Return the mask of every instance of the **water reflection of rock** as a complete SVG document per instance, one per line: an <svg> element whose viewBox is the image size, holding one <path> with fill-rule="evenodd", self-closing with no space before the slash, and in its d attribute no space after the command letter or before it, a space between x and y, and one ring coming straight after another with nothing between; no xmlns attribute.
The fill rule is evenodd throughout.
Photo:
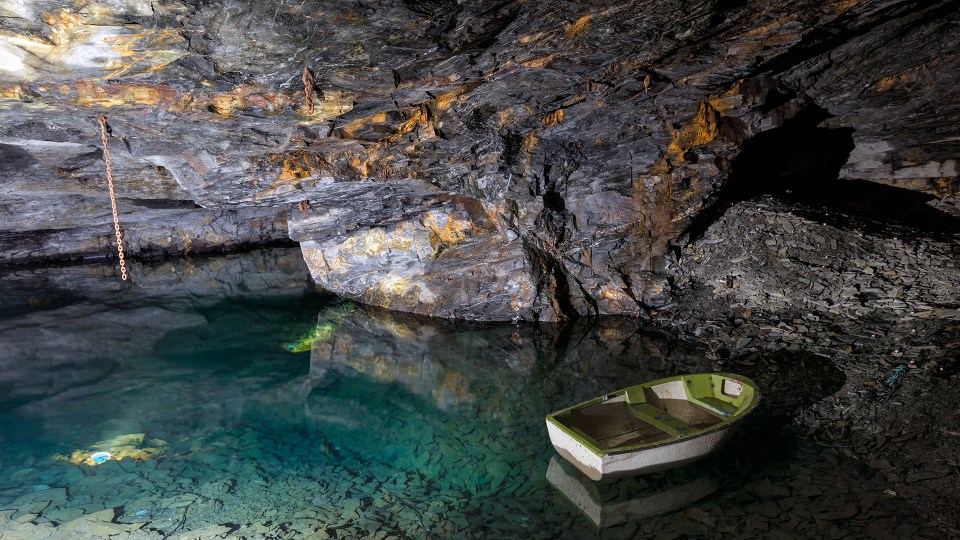
<svg viewBox="0 0 960 540"><path fill-rule="evenodd" d="M623 479L612 482L593 482L561 458L553 456L547 469L546 478L565 498L592 521L600 529L678 510L710 495L719 489L719 482L708 474L690 473L688 469L659 474Z"/></svg>
<svg viewBox="0 0 960 540"><path fill-rule="evenodd" d="M319 314L318 327L329 325L336 318L335 328L313 343L309 372L304 387L304 412L311 430L329 442L327 450L341 463L357 462L367 469L414 471L420 481L437 489L454 489L480 497L499 493L507 486L522 491L514 479L531 475L531 463L541 463L549 447L543 423L545 413L610 389L665 374L706 368L703 358L657 334L642 333L638 320L606 319L559 325L471 325L359 307L346 314L334 307Z"/></svg>
<svg viewBox="0 0 960 540"><path fill-rule="evenodd" d="M16 270L0 274L0 294L3 302L0 321L0 409L14 407L47 396L47 401L69 389L75 399L84 385L91 385L108 377L122 364L148 357L166 334L210 325L201 311L226 299L242 295L268 298L312 292L307 270L297 249L275 249L255 252L145 264L131 260L129 267L131 282L122 282L113 275L114 267L95 264Z"/></svg>
<svg viewBox="0 0 960 540"><path fill-rule="evenodd" d="M456 357L445 357L441 349L449 350L450 345L443 343L453 334L441 332L435 323L421 321L388 312L366 310L339 320L334 331L314 343L311 351L310 374L311 386L321 384L328 370L346 368L377 381L400 384L413 394L430 399L438 408L444 409L473 402L477 398L470 390L470 381ZM323 312L319 317L318 328L331 324L331 315Z"/></svg>
<svg viewBox="0 0 960 540"><path fill-rule="evenodd" d="M429 400L441 410L475 403L479 397L516 394L524 389L528 380L536 380L537 385L583 387L573 381L594 381L589 387L613 388L597 382L613 378L612 386L636 383L646 376L695 369L706 369L706 363L691 351L686 354L663 354L684 350L662 335L642 332L636 319L614 318L577 322L564 325L499 324L473 325L363 307L347 312L340 308L332 308L319 315L317 335L323 335L312 346L308 390L323 385L329 371L359 374L377 382L398 384L411 393ZM610 361L630 354L633 370L624 370L620 362Z"/></svg>

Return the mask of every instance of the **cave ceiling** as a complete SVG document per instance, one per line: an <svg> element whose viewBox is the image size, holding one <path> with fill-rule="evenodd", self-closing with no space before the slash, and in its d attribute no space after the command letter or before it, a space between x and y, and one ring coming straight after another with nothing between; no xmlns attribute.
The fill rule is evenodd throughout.
<svg viewBox="0 0 960 540"><path fill-rule="evenodd" d="M267 2L142 0L72 1L21 0L0 3L0 260L5 266L109 256L114 248L97 116L105 116L126 252L133 258L181 255L290 241L299 242L314 280L334 293L389 308L446 317L489 320L551 320L599 313L635 315L668 302L671 288L662 268L698 216L721 196L738 156L759 136L783 153L792 170L809 170L825 188L846 181L875 182L926 196L932 212L956 212L960 147L960 18L956 1L573 1L569 2L416 0ZM776 187L778 175L756 179Z"/></svg>

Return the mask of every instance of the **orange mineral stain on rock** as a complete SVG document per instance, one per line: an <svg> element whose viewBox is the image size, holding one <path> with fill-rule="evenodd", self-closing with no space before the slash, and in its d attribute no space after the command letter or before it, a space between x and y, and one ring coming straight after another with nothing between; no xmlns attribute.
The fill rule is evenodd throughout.
<svg viewBox="0 0 960 540"><path fill-rule="evenodd" d="M337 128L337 133L340 138L351 139L355 138L355 134L362 128L369 126L371 124L381 124L387 121L387 112L378 112L378 113L355 119Z"/></svg>
<svg viewBox="0 0 960 540"><path fill-rule="evenodd" d="M302 94L295 91L276 92L266 85L241 85L228 91L216 93L201 92L193 94L182 94L170 107L171 112L206 114L212 113L224 118L229 118L239 113L253 111L260 113L279 114L287 107L291 106L303 99ZM347 94L339 92L327 92L328 97L320 99L314 113L305 123L332 118L351 109L353 105L347 103Z"/></svg>
<svg viewBox="0 0 960 540"><path fill-rule="evenodd" d="M396 133L392 136L387 138L388 141L394 141L403 135L411 132L430 123L431 116L429 110L425 105L407 110L405 114L406 119L397 126Z"/></svg>
<svg viewBox="0 0 960 540"><path fill-rule="evenodd" d="M96 5L82 5L75 10L59 9L43 13L40 17L49 28L44 38L28 34L7 36L6 40L27 55L21 55L23 65L17 76L26 80L40 80L48 77L93 80L114 79L126 76L148 74L158 71L187 53L187 43L179 28L146 28L132 22L126 22L109 8Z"/></svg>
<svg viewBox="0 0 960 540"><path fill-rule="evenodd" d="M465 87L461 87L457 89L440 95L434 100L435 108L440 111L446 110L456 102L460 101L466 97L464 94Z"/></svg>
<svg viewBox="0 0 960 540"><path fill-rule="evenodd" d="M743 37L750 38L755 38L778 31L783 25L795 19L791 16L787 16L778 19L768 24L753 28L747 31L743 34Z"/></svg>
<svg viewBox="0 0 960 540"><path fill-rule="evenodd" d="M265 197L279 193L285 193L302 188L301 182L312 179L316 179L329 172L331 166L323 157L313 153L301 150L293 150L281 153L271 154L259 159L247 170L251 183L259 189L255 195L253 200L260 200ZM310 201L301 201L301 210L305 215L310 206Z"/></svg>
<svg viewBox="0 0 960 540"><path fill-rule="evenodd" d="M176 112L187 111L191 109L194 103L194 97L189 94L184 94L180 96L170 108L170 112Z"/></svg>
<svg viewBox="0 0 960 540"><path fill-rule="evenodd" d="M314 115L305 114L307 109L305 106L298 107L298 113L306 118L300 122L303 124L308 124L320 121L324 121L345 114L353 109L353 96L347 92L328 89L314 95ZM301 101L305 101L306 97L300 92Z"/></svg>
<svg viewBox="0 0 960 540"><path fill-rule="evenodd" d="M829 9L830 9L837 14L841 14L858 5L862 3L862 0L840 0L829 5Z"/></svg>
<svg viewBox="0 0 960 540"><path fill-rule="evenodd" d="M529 35L521 37L519 41L524 44L538 41L545 36L545 32L540 32L533 35Z"/></svg>
<svg viewBox="0 0 960 540"><path fill-rule="evenodd" d="M529 132L524 138L521 146L521 150L525 153L529 154L532 150L538 143L538 138L535 132Z"/></svg>
<svg viewBox="0 0 960 540"><path fill-rule="evenodd" d="M660 239L650 244L648 249L652 253L662 253L664 248L662 239L673 235L679 225L678 208L673 192L673 170L686 161L685 153L692 148L707 144L717 138L719 131L720 110L736 107L741 97L730 92L715 99L701 101L696 112L688 123L678 129L672 130L673 137L662 156L650 166L647 172L636 179L634 185L636 203L643 209L640 213L644 216L629 233L640 241L648 242L651 237ZM690 182L697 181L693 177Z"/></svg>
<svg viewBox="0 0 960 540"><path fill-rule="evenodd" d="M369 176L369 171L368 162L360 159L359 157L354 157L350 163L352 168L356 169L361 175L365 178Z"/></svg>
<svg viewBox="0 0 960 540"><path fill-rule="evenodd" d="M423 219L423 224L429 231L429 237L431 245L435 251L442 247L448 247L464 240L473 229L472 224L463 214L459 215L455 212L450 214L439 214L434 212L430 212L425 215Z"/></svg>
<svg viewBox="0 0 960 540"><path fill-rule="evenodd" d="M55 46L67 44L74 38L73 33L83 24L84 16L80 14L67 9L60 9L54 11L43 13L40 19L50 27L50 31L48 38Z"/></svg>
<svg viewBox="0 0 960 540"><path fill-rule="evenodd" d="M212 96L207 103L209 110L223 117L231 117L235 110L243 108L243 97L232 94L226 93Z"/></svg>
<svg viewBox="0 0 960 540"><path fill-rule="evenodd" d="M101 107L155 105L173 103L178 94L173 88L163 85L80 82L74 85L73 89L75 93L74 103L88 107L97 106Z"/></svg>
<svg viewBox="0 0 960 540"><path fill-rule="evenodd" d="M178 29L152 29L137 33L108 37L104 40L113 52L119 56L119 60L106 63L105 69L113 70L104 78L115 78L130 74L141 74L159 71L186 54L186 41Z"/></svg>
<svg viewBox="0 0 960 540"><path fill-rule="evenodd" d="M146 48L150 48L152 56L158 52L157 47L183 43L184 39L179 29L170 29L150 30L132 34L108 37L106 41L111 45L111 49L124 57L137 57L143 55Z"/></svg>
<svg viewBox="0 0 960 540"><path fill-rule="evenodd" d="M4 99L21 100L23 97L23 88L19 85L0 85L0 99Z"/></svg>
<svg viewBox="0 0 960 540"><path fill-rule="evenodd" d="M414 245L413 237L415 232L413 226L409 223L405 223L390 232L379 229L368 230L361 234L352 237L337 246L340 252L370 257L377 256L389 250L395 250L404 251L412 249Z"/></svg>
<svg viewBox="0 0 960 540"><path fill-rule="evenodd" d="M940 60L927 64L923 64L893 75L885 77L877 81L874 85L875 92L885 92L904 84L914 82L918 79L921 73L935 67L939 67Z"/></svg>
<svg viewBox="0 0 960 540"><path fill-rule="evenodd" d="M270 155L271 160L280 165L281 169L277 179L278 182L288 182L311 177L318 173L324 161L314 154L301 151L295 151L282 154L274 154Z"/></svg>
<svg viewBox="0 0 960 540"><path fill-rule="evenodd" d="M898 75L896 76L891 76L881 79L875 83L874 88L877 92L885 92L891 89L902 81L902 76Z"/></svg>
<svg viewBox="0 0 960 540"><path fill-rule="evenodd" d="M633 302L633 299L628 296L624 290L609 282L602 285L599 290L599 297L608 302L617 304Z"/></svg>
<svg viewBox="0 0 960 540"><path fill-rule="evenodd" d="M522 62L521 65L528 68L541 68L552 62L557 55L555 54L551 54L546 56L536 58Z"/></svg>
<svg viewBox="0 0 960 540"><path fill-rule="evenodd" d="M438 113L443 111L455 104L462 95L465 88L461 88L442 94L432 100L419 103L399 110L387 112L380 112L356 119L336 129L336 135L341 138L348 139L366 140L380 143L396 142L409 133L418 132L421 138L431 138L435 136L434 125ZM354 168L361 166L358 161Z"/></svg>
<svg viewBox="0 0 960 540"><path fill-rule="evenodd" d="M547 127L551 127L561 123L564 117L564 113L563 109L558 109L554 111L545 115L542 121L543 125Z"/></svg>
<svg viewBox="0 0 960 540"><path fill-rule="evenodd" d="M350 167L356 170L362 178L367 178L372 175L376 175L384 178L388 178L394 174L393 165L393 157L389 155L381 158L380 153L386 148L381 144L351 149L357 153L350 159Z"/></svg>
<svg viewBox="0 0 960 540"><path fill-rule="evenodd" d="M674 166L684 161L683 154L691 148L709 143L718 135L719 114L708 101L701 101L697 111L690 124L673 131L673 139L667 148L667 157Z"/></svg>
<svg viewBox="0 0 960 540"><path fill-rule="evenodd" d="M182 111L191 110L195 112L212 112L223 117L230 117L239 112L254 110L265 110L269 112L274 112L291 101L291 94L271 91L267 85L241 85L226 92L209 94L203 93L192 96L189 101L178 102L177 108Z"/></svg>
<svg viewBox="0 0 960 540"><path fill-rule="evenodd" d="M582 33L586 27L592 15L586 15L581 17L571 24L565 29L564 33L567 38L573 38Z"/></svg>
<svg viewBox="0 0 960 540"><path fill-rule="evenodd" d="M955 177L941 177L932 179L930 188L932 193L941 198L952 196L960 192L960 182L958 182L958 178L954 176Z"/></svg>
<svg viewBox="0 0 960 540"><path fill-rule="evenodd" d="M379 281L374 290L384 296L391 297L402 297L411 292L411 288L416 287L410 280L394 274L387 274L384 278Z"/></svg>

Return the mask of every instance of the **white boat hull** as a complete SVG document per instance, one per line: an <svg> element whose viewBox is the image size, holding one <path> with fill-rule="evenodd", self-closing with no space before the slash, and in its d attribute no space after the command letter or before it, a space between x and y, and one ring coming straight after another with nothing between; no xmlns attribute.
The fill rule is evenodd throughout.
<svg viewBox="0 0 960 540"><path fill-rule="evenodd" d="M555 425L547 421L548 432L552 444L559 454L574 465L587 476L593 480L621 477L667 470L695 461L709 454L726 441L735 431L737 424L732 424L723 428L710 431L698 436L630 452L602 455L598 455Z"/></svg>
<svg viewBox="0 0 960 540"><path fill-rule="evenodd" d="M732 435L741 420L757 406L760 396L755 384L745 377L727 373L701 373L674 376L622 389L581 403L546 416L546 423L550 440L558 453L593 480L621 477L667 470L695 461L711 453Z"/></svg>

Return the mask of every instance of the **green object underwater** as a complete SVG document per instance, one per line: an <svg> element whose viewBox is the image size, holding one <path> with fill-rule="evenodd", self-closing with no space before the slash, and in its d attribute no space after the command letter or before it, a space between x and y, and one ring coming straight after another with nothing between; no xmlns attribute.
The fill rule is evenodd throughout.
<svg viewBox="0 0 960 540"><path fill-rule="evenodd" d="M336 307L332 308L321 314L320 320L326 320L326 322L319 323L308 332L299 338L296 342L286 343L282 346L289 352L296 353L307 352L311 350L314 342L326 339L331 336L334 330L344 318L355 310L354 304L347 302Z"/></svg>
<svg viewBox="0 0 960 540"><path fill-rule="evenodd" d="M298 341L284 344L284 348L288 351L294 353L309 352L312 348L314 341L325 339L331 335L335 326L331 323L325 323L315 327L315 328L301 337Z"/></svg>

